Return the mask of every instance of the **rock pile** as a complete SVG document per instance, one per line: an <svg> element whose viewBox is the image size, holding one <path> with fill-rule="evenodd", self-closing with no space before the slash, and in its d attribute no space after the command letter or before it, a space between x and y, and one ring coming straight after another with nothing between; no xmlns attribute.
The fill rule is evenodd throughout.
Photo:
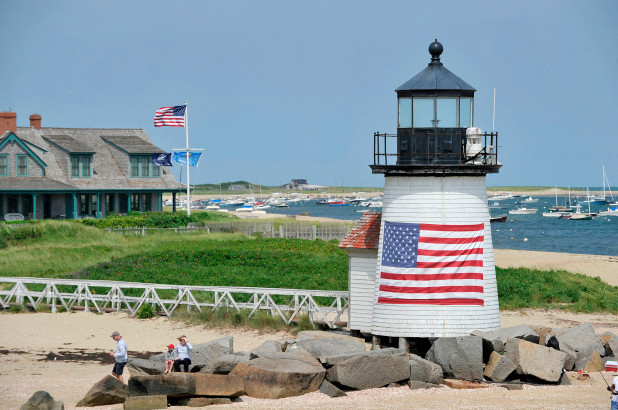
<svg viewBox="0 0 618 410"><path fill-rule="evenodd" d="M166 408L168 404L198 407L239 401L241 396L275 399L319 391L332 397L345 396L347 391L407 384L412 390L445 386L458 389L487 387L482 382L498 382L510 389L520 388L519 383L569 384L565 371L575 370L602 371L606 360L615 360L614 354L618 351L618 338L610 332L598 336L590 324L570 329L553 329L541 327L519 326L488 332L475 331L470 336L433 338L412 341L410 345L428 347L419 355L391 347L367 351L365 340L333 332L300 332L296 339L268 341L249 352L234 352L232 338L228 337L197 345L192 354L193 363L189 373L163 374L163 359L160 354L147 360L131 359L127 367L132 374L126 387L109 375L94 386L77 406L92 406L124 402L125 409L147 409ZM558 349L545 346L552 336L558 340Z"/></svg>

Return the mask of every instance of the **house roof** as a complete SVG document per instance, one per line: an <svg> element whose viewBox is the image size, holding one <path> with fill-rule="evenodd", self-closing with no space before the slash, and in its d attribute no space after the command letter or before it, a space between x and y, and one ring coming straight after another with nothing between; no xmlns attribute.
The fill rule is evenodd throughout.
<svg viewBox="0 0 618 410"><path fill-rule="evenodd" d="M70 153L94 153L93 148L79 141L74 138L67 135L49 135L43 137L49 141L50 141L66 151Z"/></svg>
<svg viewBox="0 0 618 410"><path fill-rule="evenodd" d="M164 153L164 151L145 140L136 136L126 135L101 135L102 139L111 143L129 154L145 154Z"/></svg>
<svg viewBox="0 0 618 410"><path fill-rule="evenodd" d="M161 176L156 178L138 178L130 176L128 153L150 154L164 152L153 144L144 129L111 129L43 127L39 130L31 127L17 127L16 136L21 140L38 148L35 155L46 164L43 178L35 177L1 178L0 190L7 191L35 190L42 191L48 189L53 191L62 190L87 190L91 191L102 190L184 190L187 186L176 181L169 167L161 167ZM70 176L69 156L67 152L93 153L91 177L74 178ZM0 143L10 134L5 133L0 139ZM105 140L103 136L110 136L114 142Z"/></svg>
<svg viewBox="0 0 618 410"><path fill-rule="evenodd" d="M356 224L343 239L339 245L340 248L369 249L378 249L381 221L381 212L377 211L369 211L364 213L360 219Z"/></svg>

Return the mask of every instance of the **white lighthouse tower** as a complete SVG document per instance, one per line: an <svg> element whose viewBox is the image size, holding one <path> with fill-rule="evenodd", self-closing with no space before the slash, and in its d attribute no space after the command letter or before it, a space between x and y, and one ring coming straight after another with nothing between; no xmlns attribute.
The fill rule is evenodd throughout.
<svg viewBox="0 0 618 410"><path fill-rule="evenodd" d="M484 133L474 126L474 88L445 68L439 59L444 47L437 40L429 45L431 60L427 68L396 89L399 110L397 135L374 133L374 163L371 167L373 173L385 175L384 202L381 222L371 331L373 335L405 338L410 337L437 337L466 335L475 330L489 331L500 328L499 310L489 213L486 192L486 174L498 172L501 165L497 160L497 133Z"/></svg>

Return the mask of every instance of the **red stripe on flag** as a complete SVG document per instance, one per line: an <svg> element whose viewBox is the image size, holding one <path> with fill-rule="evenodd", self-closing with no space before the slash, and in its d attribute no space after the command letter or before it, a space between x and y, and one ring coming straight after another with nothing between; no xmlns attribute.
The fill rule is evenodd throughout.
<svg viewBox="0 0 618 410"><path fill-rule="evenodd" d="M387 272L381 272L381 279L396 280L424 281L435 280L449 280L470 279L474 279L483 280L483 273L454 273L450 274L446 273L440 274L398 274Z"/></svg>
<svg viewBox="0 0 618 410"><path fill-rule="evenodd" d="M380 285L379 291L395 293L417 293L421 294L426 293L445 293L464 292L468 292L483 293L483 286L447 286L425 287L405 287L385 285Z"/></svg>
<svg viewBox="0 0 618 410"><path fill-rule="evenodd" d="M484 225L483 223L471 225L449 225L429 224L421 223L420 226L421 231L425 230L434 231L449 231L447 232L456 231L480 231L484 230Z"/></svg>
<svg viewBox="0 0 618 410"><path fill-rule="evenodd" d="M472 248L470 249L466 249L447 251L436 250L418 249L417 255L422 256L458 256L474 254L483 254L483 248Z"/></svg>
<svg viewBox="0 0 618 410"><path fill-rule="evenodd" d="M405 304L438 305L473 305L484 306L484 301L481 299L455 299L451 298L445 299L431 299L427 300L423 299L401 299L378 297L378 303L385 304Z"/></svg>
<svg viewBox="0 0 618 410"><path fill-rule="evenodd" d="M469 267L473 266L478 267L483 267L483 260L468 260L466 261L461 261L439 262L425 262L417 261L417 268L425 268L423 269L431 268L454 267Z"/></svg>
<svg viewBox="0 0 618 410"><path fill-rule="evenodd" d="M419 244L420 243L447 244L467 244L479 242L484 242L484 236L480 236L468 238L451 238L429 237L423 236L418 239Z"/></svg>

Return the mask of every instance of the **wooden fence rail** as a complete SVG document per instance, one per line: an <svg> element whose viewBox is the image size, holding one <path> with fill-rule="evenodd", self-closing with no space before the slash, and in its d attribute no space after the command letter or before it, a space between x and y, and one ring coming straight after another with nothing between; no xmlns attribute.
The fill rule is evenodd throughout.
<svg viewBox="0 0 618 410"><path fill-rule="evenodd" d="M332 328L342 325L342 320L347 320L349 297L348 291L335 291L265 288L173 285L96 280L0 277L0 308L6 309L13 305L29 306L36 310L43 305L49 306L53 314L60 308L65 310L80 309L102 313L108 311L125 311L135 315L143 305L150 304L157 311L169 317L178 307L185 306L188 312L193 308L201 312L203 308L210 308L214 311L223 308L229 308L240 312L241 309L248 310L250 318L257 310L265 310L289 324L301 314L307 314L312 323L320 323Z"/></svg>
<svg viewBox="0 0 618 410"><path fill-rule="evenodd" d="M191 223L186 226L188 227L166 228L131 227L123 228L106 228L106 231L121 234L140 235L145 236L147 233L161 231L180 233L199 231L216 232L237 232L249 235L253 235L258 234L264 237L275 238L294 238L312 240L318 239L325 240L342 240L351 228L347 225L342 223L324 224L319 226L299 223L291 223L281 224L276 229L272 222L268 221L255 221L249 222L239 221L237 222Z"/></svg>

